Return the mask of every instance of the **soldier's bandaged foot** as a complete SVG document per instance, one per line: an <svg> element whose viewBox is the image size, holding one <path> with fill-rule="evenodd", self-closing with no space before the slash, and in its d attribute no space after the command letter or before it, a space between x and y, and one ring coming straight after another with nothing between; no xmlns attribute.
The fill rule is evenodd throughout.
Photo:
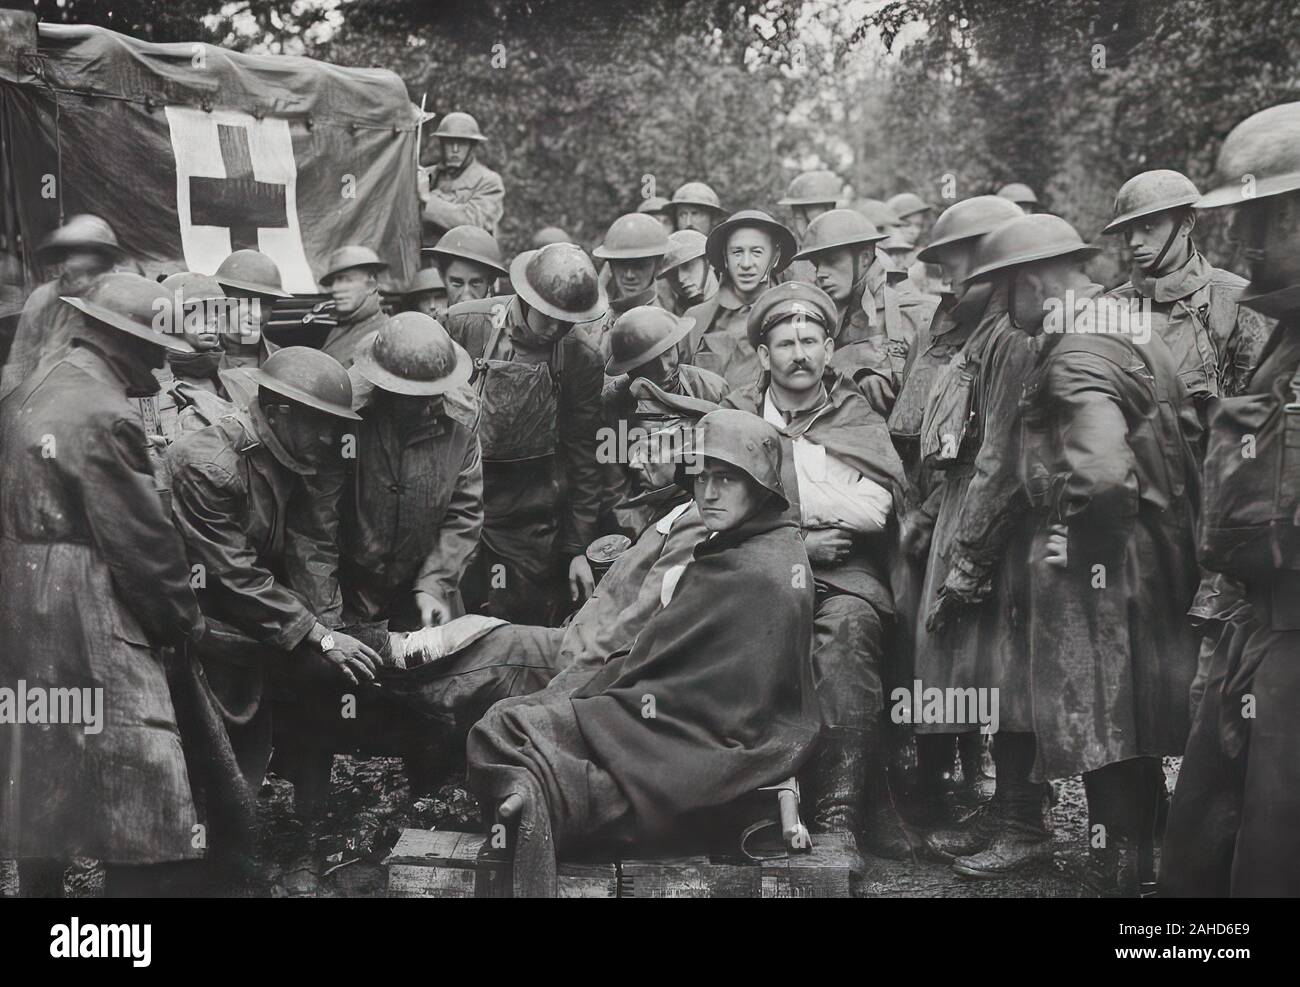
<svg viewBox="0 0 1300 987"><path fill-rule="evenodd" d="M506 621L498 618L472 614L460 617L446 624L423 628L412 632L390 632L389 638L393 660L396 667L403 669L411 668L439 659L455 652L478 640Z"/></svg>

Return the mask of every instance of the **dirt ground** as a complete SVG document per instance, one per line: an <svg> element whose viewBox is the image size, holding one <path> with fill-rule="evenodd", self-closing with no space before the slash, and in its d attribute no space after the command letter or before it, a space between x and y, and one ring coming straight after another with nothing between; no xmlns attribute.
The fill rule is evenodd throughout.
<svg viewBox="0 0 1300 987"><path fill-rule="evenodd" d="M273 775L265 782L259 798L260 859L251 878L225 881L220 892L233 897L381 897L386 893L383 861L404 827L472 831L478 828L478 805L459 777L447 782L433 796L411 799L401 759L336 757L333 765L331 794L324 816L312 826L304 826L293 813L293 789L289 783ZM1072 862L1080 864L1085 856L1086 807L1080 778L1055 784L1053 859L1033 869L1001 881L967 881L955 876L946 864L923 858L911 863L866 856L867 870L854 889L859 897L1087 897L1089 892L1069 876ZM65 893L75 897L94 897L103 893L103 871L92 861L78 861L65 875ZM13 894L17 890L11 865L0 866L0 893ZM1179 759L1165 760L1166 779L1172 791Z"/></svg>

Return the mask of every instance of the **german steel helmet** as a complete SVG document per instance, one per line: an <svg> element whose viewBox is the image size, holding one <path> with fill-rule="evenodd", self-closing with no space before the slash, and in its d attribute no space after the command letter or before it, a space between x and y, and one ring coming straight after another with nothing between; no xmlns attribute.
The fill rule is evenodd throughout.
<svg viewBox="0 0 1300 987"><path fill-rule="evenodd" d="M794 207L838 202L843 193L844 183L835 173L828 170L814 170L801 173L792 179L783 198L779 200L779 205Z"/></svg>
<svg viewBox="0 0 1300 987"><path fill-rule="evenodd" d="M673 207L680 205L691 205L709 209L719 214L726 215L716 194L707 184L700 182L687 182L675 190L669 205Z"/></svg>
<svg viewBox="0 0 1300 987"><path fill-rule="evenodd" d="M477 122L473 116L464 112L454 111L446 114L441 120L433 136L440 138L467 140L480 142L488 140L482 133Z"/></svg>
<svg viewBox="0 0 1300 987"><path fill-rule="evenodd" d="M337 360L320 350L302 346L290 346L278 350L267 358L260 368L247 368L252 379L257 385L313 409L344 419L359 420L360 416L351 410L352 388L348 373Z"/></svg>
<svg viewBox="0 0 1300 987"><path fill-rule="evenodd" d="M790 264L798 248L796 238L791 230L761 210L743 210L733 214L714 228L706 240L706 255L713 266L719 270L724 269L724 256L728 239L735 230L748 227L765 230L772 236L779 254L778 262L772 268L772 273L778 273Z"/></svg>
<svg viewBox="0 0 1300 987"><path fill-rule="evenodd" d="M283 289L280 271L274 261L264 253L251 249L242 249L227 255L213 276L222 286L272 298L287 298L292 296Z"/></svg>
<svg viewBox="0 0 1300 987"><path fill-rule="evenodd" d="M668 249L660 263L656 276L661 278L674 269L694 260L705 256L707 239L705 235L692 228L671 233L668 238Z"/></svg>
<svg viewBox="0 0 1300 987"><path fill-rule="evenodd" d="M97 322L169 350L193 353L193 347L185 340L179 323L170 323L167 332L155 329L157 317L164 312L172 312L174 303L172 295L158 282L133 273L113 271L98 280L85 297L60 296L62 300Z"/></svg>
<svg viewBox="0 0 1300 987"><path fill-rule="evenodd" d="M576 245L568 243L555 243L536 250L520 253L510 266L510 280L518 296L531 307L552 318L569 323L589 322L601 317L607 310L607 299L590 258Z"/></svg>
<svg viewBox="0 0 1300 987"><path fill-rule="evenodd" d="M913 192L903 192L895 195L886 200L886 204L895 214L904 219L909 216L918 213L932 211L932 207Z"/></svg>
<svg viewBox="0 0 1300 987"><path fill-rule="evenodd" d="M326 269L320 279L320 283L327 286L336 275L350 269L361 269L377 272L385 269L389 266L370 248L362 245L350 244L340 247L331 253L326 264Z"/></svg>
<svg viewBox="0 0 1300 987"><path fill-rule="evenodd" d="M626 373L665 353L683 339L695 324L694 318L678 317L658 306L646 305L629 309L616 320L610 332L609 342L611 354L605 369L606 375L613 376Z"/></svg>
<svg viewBox="0 0 1300 987"><path fill-rule="evenodd" d="M508 273L500 247L494 236L480 227L471 225L461 225L452 228L442 235L433 248L424 248L440 263L460 258L482 265L496 271L501 277Z"/></svg>
<svg viewBox="0 0 1300 987"><path fill-rule="evenodd" d="M1005 185L998 190L997 195L1022 206L1027 205L1036 205L1039 201L1032 189L1023 183L1013 182Z"/></svg>
<svg viewBox="0 0 1300 987"><path fill-rule="evenodd" d="M592 252L594 256L608 260L660 258L668 251L668 235L659 221L646 213L636 212L622 215L612 223L607 232L603 243Z"/></svg>
<svg viewBox="0 0 1300 987"><path fill-rule="evenodd" d="M851 247L872 245L884 240L889 235L880 231L875 224L859 211L852 209L835 209L822 214L813 220L805 234L801 248L794 258L802 260L826 251Z"/></svg>
<svg viewBox="0 0 1300 987"><path fill-rule="evenodd" d="M73 249L91 249L103 251L115 258L121 258L126 254L119 244L112 228L104 219L92 214L78 214L71 217L61 226L50 233L41 244L37 252L43 263L50 262L51 257Z"/></svg>
<svg viewBox="0 0 1300 987"><path fill-rule="evenodd" d="M473 362L467 351L453 341L439 322L428 315L416 312L404 312L394 316L375 333L369 344L356 358L355 367L362 376L381 389L403 395L439 395L467 382L473 369Z"/></svg>
<svg viewBox="0 0 1300 987"><path fill-rule="evenodd" d="M745 472L760 486L772 493L780 502L782 510L788 509L789 503L781 478L782 458L781 435L773 425L757 415L736 409L721 409L705 414L696 427L693 451L696 456L725 462ZM678 469L679 483L689 486L691 479L683 468Z"/></svg>
<svg viewBox="0 0 1300 987"><path fill-rule="evenodd" d="M1198 208L1211 208L1240 204L1248 199L1277 195L1300 190L1300 102L1290 102L1271 107L1254 114L1237 124L1228 135L1220 149L1214 175L1215 186L1196 204Z"/></svg>
<svg viewBox="0 0 1300 987"><path fill-rule="evenodd" d="M1100 248L1085 243L1071 224L1062 218L1051 214L1041 213L1023 216L1007 221L985 236L977 249L973 269L965 280L969 282L988 275L1021 265L1069 255L1089 255L1097 253Z"/></svg>
<svg viewBox="0 0 1300 987"><path fill-rule="evenodd" d="M1201 198L1200 192L1188 177L1177 171L1160 169L1144 172L1134 176L1125 182L1117 194L1114 206L1114 219L1100 231L1105 234L1120 232L1132 220L1167 210L1191 206Z"/></svg>
<svg viewBox="0 0 1300 987"><path fill-rule="evenodd" d="M1025 215L1024 211L1011 200L995 195L982 195L963 200L950 206L941 213L931 230L929 244L918 253L919 259L926 262L937 262L936 249L949 244L985 235L1006 221Z"/></svg>
<svg viewBox="0 0 1300 987"><path fill-rule="evenodd" d="M756 349L770 331L786 319L802 317L823 327L828 338L833 334L838 320L838 313L833 301L821 288L804 282L790 281L768 288L755 302L747 318L746 333L750 346Z"/></svg>

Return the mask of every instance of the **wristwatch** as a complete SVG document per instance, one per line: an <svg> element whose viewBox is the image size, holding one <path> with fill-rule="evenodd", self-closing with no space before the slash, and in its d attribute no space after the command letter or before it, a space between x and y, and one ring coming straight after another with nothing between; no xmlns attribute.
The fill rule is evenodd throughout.
<svg viewBox="0 0 1300 987"><path fill-rule="evenodd" d="M335 639L333 635L327 632L320 640L319 645L322 652L328 652L334 650L336 645Z"/></svg>

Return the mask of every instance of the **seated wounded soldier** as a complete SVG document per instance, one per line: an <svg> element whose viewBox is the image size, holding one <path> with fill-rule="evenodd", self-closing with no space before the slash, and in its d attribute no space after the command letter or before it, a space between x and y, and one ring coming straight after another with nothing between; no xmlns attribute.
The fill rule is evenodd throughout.
<svg viewBox="0 0 1300 987"><path fill-rule="evenodd" d="M808 756L821 725L811 679L813 593L808 562L781 478L782 436L773 426L748 413L724 408L703 417L694 451L679 470L679 480L690 485L707 534L681 569L662 580L662 608L653 614L627 650L617 653L564 701L499 703L471 730L468 747L469 780L482 802L511 833L516 896L544 896L556 893L556 854L589 842L628 846L666 843L703 825L709 813L793 774Z"/></svg>

